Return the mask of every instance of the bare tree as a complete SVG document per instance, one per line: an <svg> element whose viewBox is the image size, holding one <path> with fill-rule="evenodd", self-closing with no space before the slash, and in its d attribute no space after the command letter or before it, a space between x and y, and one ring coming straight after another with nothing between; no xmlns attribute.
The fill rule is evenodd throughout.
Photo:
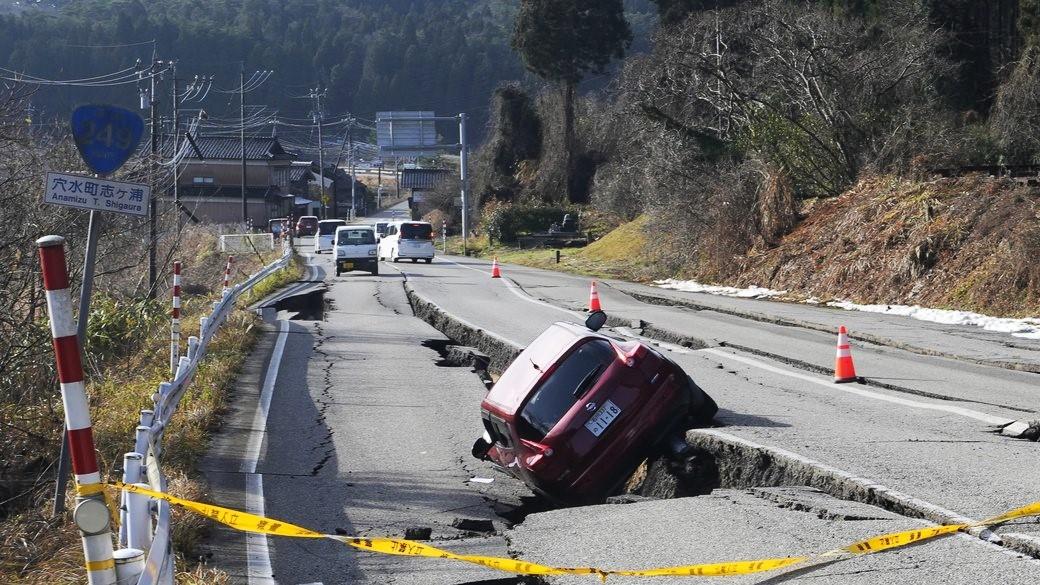
<svg viewBox="0 0 1040 585"><path fill-rule="evenodd" d="M639 79L640 105L648 117L695 140L706 153L753 152L791 176L802 195L835 195L847 186L868 166L900 163L911 153L908 145L921 139L917 132L933 113L934 80L947 66L936 56L941 34L929 28L926 9L917 0L904 0L887 5L887 13L872 22L842 15L814 4L771 0L753 5L701 13L659 34L653 62Z"/></svg>

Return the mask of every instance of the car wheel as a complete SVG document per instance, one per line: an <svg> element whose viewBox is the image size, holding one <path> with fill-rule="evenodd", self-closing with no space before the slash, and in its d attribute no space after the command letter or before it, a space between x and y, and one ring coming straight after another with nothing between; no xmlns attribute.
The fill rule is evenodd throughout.
<svg viewBox="0 0 1040 585"><path fill-rule="evenodd" d="M392 262L397 263L400 259L397 255L397 250L395 250L391 252L391 257Z"/></svg>
<svg viewBox="0 0 1040 585"><path fill-rule="evenodd" d="M377 276L379 275L379 271L378 264L371 269L371 273L373 276Z"/></svg>
<svg viewBox="0 0 1040 585"><path fill-rule="evenodd" d="M700 388L691 377L687 376L690 395L689 415L692 422L699 426L709 426L713 421L714 416L718 413L718 407L714 399Z"/></svg>
<svg viewBox="0 0 1040 585"><path fill-rule="evenodd" d="M432 258L428 258L424 260L427 264L431 264L432 262Z"/></svg>
<svg viewBox="0 0 1040 585"><path fill-rule="evenodd" d="M341 272L337 267L336 271L336 275L337 277L341 275Z"/></svg>
<svg viewBox="0 0 1040 585"><path fill-rule="evenodd" d="M418 261L418 259L417 258L413 258L411 259L413 264L417 263Z"/></svg>

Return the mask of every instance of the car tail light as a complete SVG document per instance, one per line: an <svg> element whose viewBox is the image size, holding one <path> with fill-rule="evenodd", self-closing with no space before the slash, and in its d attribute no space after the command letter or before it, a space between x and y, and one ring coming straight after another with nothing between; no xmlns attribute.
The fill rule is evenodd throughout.
<svg viewBox="0 0 1040 585"><path fill-rule="evenodd" d="M552 448L546 445L525 439L520 439L521 444L535 452L546 457L552 456L554 452Z"/></svg>

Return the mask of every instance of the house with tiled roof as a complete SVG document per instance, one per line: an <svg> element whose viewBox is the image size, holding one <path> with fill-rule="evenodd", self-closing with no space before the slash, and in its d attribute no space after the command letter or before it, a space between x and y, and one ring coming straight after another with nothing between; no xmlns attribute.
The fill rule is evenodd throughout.
<svg viewBox="0 0 1040 585"><path fill-rule="evenodd" d="M217 223L234 223L242 221L242 144L237 136L194 136L194 144L187 149L187 153L178 166L177 189L182 208L196 219ZM276 137L245 137L246 178L246 211L254 226L266 226L269 219L288 216L293 210L296 199L291 187L295 155L285 150ZM169 158L172 145L168 142L164 155Z"/></svg>

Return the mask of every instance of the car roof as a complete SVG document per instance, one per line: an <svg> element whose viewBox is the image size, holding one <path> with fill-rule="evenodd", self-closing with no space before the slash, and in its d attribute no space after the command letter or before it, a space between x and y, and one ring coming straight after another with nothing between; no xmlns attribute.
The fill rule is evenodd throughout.
<svg viewBox="0 0 1040 585"><path fill-rule="evenodd" d="M354 225L346 225L337 227L337 231L344 229L344 230L349 229L362 229L373 230L374 226L366 224L356 224Z"/></svg>
<svg viewBox="0 0 1040 585"><path fill-rule="evenodd" d="M311 215L304 215L306 216L302 216L298 219L312 219L316 220L318 219L317 216Z"/></svg>
<svg viewBox="0 0 1040 585"><path fill-rule="evenodd" d="M510 415L514 415L542 376L542 372L556 361L579 341L589 338L606 338L578 324L563 322L558 322L553 324L528 345L507 369L485 397L486 401Z"/></svg>
<svg viewBox="0 0 1040 585"><path fill-rule="evenodd" d="M324 220L320 220L319 223L341 223L346 224L345 220L339 219L326 219Z"/></svg>

